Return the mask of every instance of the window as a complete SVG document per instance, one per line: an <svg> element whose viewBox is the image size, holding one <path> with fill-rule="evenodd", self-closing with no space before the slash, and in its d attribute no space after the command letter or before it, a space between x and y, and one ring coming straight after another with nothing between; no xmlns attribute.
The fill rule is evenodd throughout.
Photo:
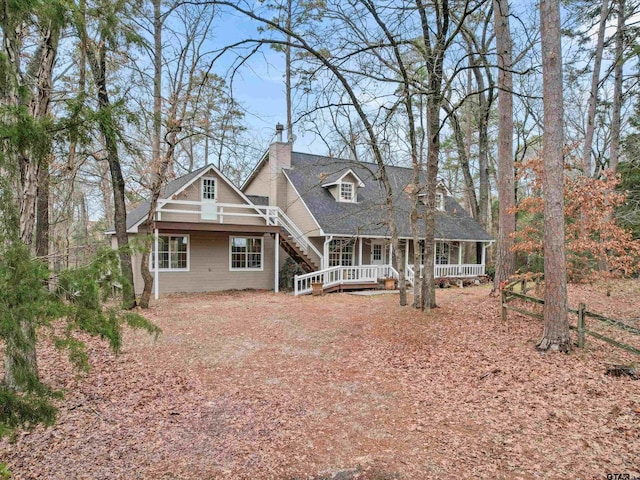
<svg viewBox="0 0 640 480"><path fill-rule="evenodd" d="M340 202L354 202L354 183L340 183Z"/></svg>
<svg viewBox="0 0 640 480"><path fill-rule="evenodd" d="M230 237L230 270L263 270L263 265L262 261L263 255L263 237Z"/></svg>
<svg viewBox="0 0 640 480"><path fill-rule="evenodd" d="M375 261L382 261L382 245L377 243L372 245L372 260Z"/></svg>
<svg viewBox="0 0 640 480"><path fill-rule="evenodd" d="M215 178L202 178L202 200L216 200L216 182Z"/></svg>
<svg viewBox="0 0 640 480"><path fill-rule="evenodd" d="M329 245L329 267L338 266L352 266L353 264L354 240L339 240L332 240Z"/></svg>
<svg viewBox="0 0 640 480"><path fill-rule="evenodd" d="M446 265L450 263L450 244L445 242L436 242L435 247L435 265Z"/></svg>
<svg viewBox="0 0 640 480"><path fill-rule="evenodd" d="M435 197L436 201L436 209L442 211L446 210L445 209L444 204L444 197L443 193L439 192L437 192Z"/></svg>
<svg viewBox="0 0 640 480"><path fill-rule="evenodd" d="M189 235L160 235L158 238L158 262L160 271L182 271L189 270ZM151 269L155 271L155 253L152 248L151 257Z"/></svg>

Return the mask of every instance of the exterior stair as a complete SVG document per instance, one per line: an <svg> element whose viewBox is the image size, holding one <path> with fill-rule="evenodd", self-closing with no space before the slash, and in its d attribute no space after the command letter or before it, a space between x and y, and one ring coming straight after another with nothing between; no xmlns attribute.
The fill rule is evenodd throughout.
<svg viewBox="0 0 640 480"><path fill-rule="evenodd" d="M280 237L280 245L287 254L295 261L308 273L319 270L319 265L305 252L301 246L287 230L283 227L281 227Z"/></svg>

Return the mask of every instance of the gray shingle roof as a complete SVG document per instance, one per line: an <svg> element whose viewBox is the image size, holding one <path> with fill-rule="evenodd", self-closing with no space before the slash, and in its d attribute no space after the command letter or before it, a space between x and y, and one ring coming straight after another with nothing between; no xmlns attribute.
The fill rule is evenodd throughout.
<svg viewBox="0 0 640 480"><path fill-rule="evenodd" d="M384 203L385 195L383 188L377 177L379 171L377 164L367 163L294 152L292 156L291 168L286 170L287 175L320 225L323 231L328 234L349 235L390 236L387 224L387 214ZM451 240L486 241L493 240L471 216L450 196L445 196L445 210L436 212L436 239ZM388 166L387 171L395 197L394 214L400 237L411 237L409 217L411 206L409 196L403 192L406 186L411 183L412 170L407 168ZM350 168L364 182L365 186L357 189L357 203L337 202L327 188L320 186L326 183L326 179L343 173ZM424 229L424 222L421 221L420 229Z"/></svg>

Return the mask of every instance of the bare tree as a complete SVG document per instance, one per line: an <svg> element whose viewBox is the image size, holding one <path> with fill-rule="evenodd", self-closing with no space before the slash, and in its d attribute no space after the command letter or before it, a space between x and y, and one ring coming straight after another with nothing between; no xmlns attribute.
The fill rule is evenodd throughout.
<svg viewBox="0 0 640 480"><path fill-rule="evenodd" d="M512 251L513 241L512 235L515 230L515 213L510 211L515 203L513 152L513 106L512 93L513 89L512 72L512 45L509 20L509 9L508 0L493 0L494 8L494 24L498 65L498 176L499 220L496 266L494 281L494 291L499 288L500 283L508 279L515 271L515 255Z"/></svg>
<svg viewBox="0 0 640 480"><path fill-rule="evenodd" d="M600 75L604 46L604 41L606 24L609 12L608 0L602 0L596 47L594 54L594 60L587 117L584 146L583 147L583 164L584 174L588 176L591 175L593 167L591 162L593 138L594 137L596 109L598 101L598 89L600 81Z"/></svg>
<svg viewBox="0 0 640 480"><path fill-rule="evenodd" d="M623 82L623 67L625 62L624 55L625 17L625 0L617 0L617 27L615 36L614 67L614 84L611 129L611 136L609 162L609 167L613 172L617 171L620 147L621 125L621 113L623 98L622 86Z"/></svg>
<svg viewBox="0 0 640 480"><path fill-rule="evenodd" d="M82 15L76 13L75 24L79 36L82 42L87 47L86 56L93 77L93 81L97 92L98 118L98 126L104 142L106 158L110 171L114 210L114 223L122 272L127 284L123 286L123 306L128 309L135 306L135 293L133 289L133 272L126 224L125 181L123 176L118 143L119 139L119 127L110 98L108 87L108 59L109 47L113 48L117 32L110 30L119 22L113 21L120 13L116 11L109 11L106 4L102 4L102 10L103 16L98 20L97 39L93 39L89 37L87 26L87 19Z"/></svg>
<svg viewBox="0 0 640 480"><path fill-rule="evenodd" d="M564 177L563 142L563 91L560 17L559 0L541 0L540 5L543 79L544 129L543 145L544 183L544 236L543 240L545 281L544 306L544 334L537 347L539 350L569 351L571 347L567 314L567 275L565 247L564 205L563 196Z"/></svg>

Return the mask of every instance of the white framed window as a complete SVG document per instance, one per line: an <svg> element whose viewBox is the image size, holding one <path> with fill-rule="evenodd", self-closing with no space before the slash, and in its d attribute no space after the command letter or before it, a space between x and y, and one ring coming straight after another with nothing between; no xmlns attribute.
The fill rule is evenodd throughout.
<svg viewBox="0 0 640 480"><path fill-rule="evenodd" d="M440 211L444 211L445 210L444 203L444 197L443 193L439 192L436 192L435 196L436 204L436 209Z"/></svg>
<svg viewBox="0 0 640 480"><path fill-rule="evenodd" d="M202 177L202 200L216 200L216 179L209 177Z"/></svg>
<svg viewBox="0 0 640 480"><path fill-rule="evenodd" d="M375 261L381 261L383 260L382 255L382 245L378 243L376 243L372 245L372 260Z"/></svg>
<svg viewBox="0 0 640 480"><path fill-rule="evenodd" d="M159 271L189 271L190 265L190 239L189 235L159 235L158 240L158 259ZM152 247L150 263L152 271L155 271L155 241Z"/></svg>
<svg viewBox="0 0 640 480"><path fill-rule="evenodd" d="M339 197L341 202L355 202L355 189L353 183L346 182L342 182L340 185L340 192L339 190L340 195Z"/></svg>
<svg viewBox="0 0 640 480"><path fill-rule="evenodd" d="M347 240L335 239L329 243L329 267L338 266L353 266L354 245L354 241L350 239Z"/></svg>
<svg viewBox="0 0 640 480"><path fill-rule="evenodd" d="M263 237L230 237L230 270L248 270L259 271L263 270L263 248L264 246Z"/></svg>
<svg viewBox="0 0 640 480"><path fill-rule="evenodd" d="M434 256L435 254L435 265L446 265L450 264L450 243L440 241L435 243Z"/></svg>

